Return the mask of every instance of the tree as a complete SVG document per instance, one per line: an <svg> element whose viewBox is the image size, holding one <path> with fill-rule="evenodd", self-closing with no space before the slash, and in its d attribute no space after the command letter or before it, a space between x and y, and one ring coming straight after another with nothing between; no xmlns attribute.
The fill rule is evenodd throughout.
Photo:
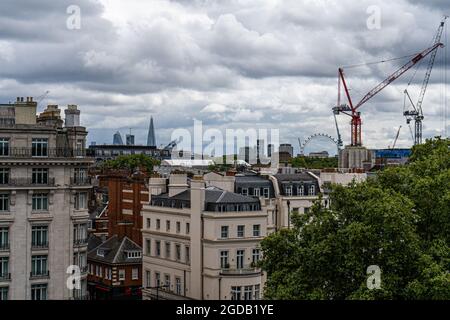
<svg viewBox="0 0 450 320"><path fill-rule="evenodd" d="M307 214L293 214L293 228L281 230L270 235L262 241L263 259L259 265L269 273L264 296L274 299L450 299L450 241L449 237L450 201L450 157L448 140L434 139L414 148L410 165L388 169L379 173L378 177L359 184L353 183L347 187L333 185L328 209L318 200ZM381 288L372 290L367 287L367 268L372 264L381 268Z"/></svg>
<svg viewBox="0 0 450 320"><path fill-rule="evenodd" d="M135 154L133 155L121 155L114 159L103 162L102 167L110 169L124 169L132 171L139 168L144 169L149 173L153 172L153 167L161 162L149 156L142 154Z"/></svg>
<svg viewBox="0 0 450 320"><path fill-rule="evenodd" d="M291 159L290 162L293 168L294 167L313 169L333 168L337 168L338 164L338 160L337 157L319 158L314 158L302 156L298 156Z"/></svg>

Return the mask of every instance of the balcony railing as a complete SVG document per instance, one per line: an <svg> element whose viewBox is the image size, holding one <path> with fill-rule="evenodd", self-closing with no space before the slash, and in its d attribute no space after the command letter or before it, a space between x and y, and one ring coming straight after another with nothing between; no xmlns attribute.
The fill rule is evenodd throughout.
<svg viewBox="0 0 450 320"><path fill-rule="evenodd" d="M80 266L80 273L82 274L86 274L88 271L88 267L87 265L85 266Z"/></svg>
<svg viewBox="0 0 450 320"><path fill-rule="evenodd" d="M80 246L87 245L88 241L88 239L86 238L84 239L75 239L73 242L74 246Z"/></svg>
<svg viewBox="0 0 450 320"><path fill-rule="evenodd" d="M0 183L0 187L3 186L25 187L31 186L40 187L46 187L55 186L55 178L48 178L44 180L38 180L30 178L11 178L6 180L5 180Z"/></svg>
<svg viewBox="0 0 450 320"><path fill-rule="evenodd" d="M74 177L70 178L70 185L74 186L87 186L91 185L91 178L89 177Z"/></svg>
<svg viewBox="0 0 450 320"><path fill-rule="evenodd" d="M77 294L75 295L70 299L73 300L90 300L90 296L88 294L80 295Z"/></svg>
<svg viewBox="0 0 450 320"><path fill-rule="evenodd" d="M9 273L0 273L0 281L10 281L11 279L11 274Z"/></svg>
<svg viewBox="0 0 450 320"><path fill-rule="evenodd" d="M0 251L9 251L10 249L10 244L8 243L1 243L0 246Z"/></svg>
<svg viewBox="0 0 450 320"><path fill-rule="evenodd" d="M39 243L32 243L31 249L32 248L34 250L39 250L48 249L49 247L49 246L48 242L43 242Z"/></svg>
<svg viewBox="0 0 450 320"><path fill-rule="evenodd" d="M49 276L49 271L47 270L48 271L38 272L40 273L34 272L30 272L30 279L35 279L48 278Z"/></svg>
<svg viewBox="0 0 450 320"><path fill-rule="evenodd" d="M66 148L45 148L41 149L29 148L23 148L11 147L9 148L1 148L0 153L0 157L21 158L67 158L82 157L86 157L86 150L81 150Z"/></svg>
<svg viewBox="0 0 450 320"><path fill-rule="evenodd" d="M242 268L221 268L221 269L220 273L223 275L243 275L256 274L261 273L261 269L256 267L251 266L253 265L247 265L249 266L245 266Z"/></svg>

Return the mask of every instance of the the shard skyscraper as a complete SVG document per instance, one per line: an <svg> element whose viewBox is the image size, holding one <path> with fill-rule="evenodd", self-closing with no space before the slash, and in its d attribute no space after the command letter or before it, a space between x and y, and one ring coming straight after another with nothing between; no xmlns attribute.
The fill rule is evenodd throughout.
<svg viewBox="0 0 450 320"><path fill-rule="evenodd" d="M153 117L151 117L149 127L147 141L147 146L156 147L156 142L154 126L153 121Z"/></svg>

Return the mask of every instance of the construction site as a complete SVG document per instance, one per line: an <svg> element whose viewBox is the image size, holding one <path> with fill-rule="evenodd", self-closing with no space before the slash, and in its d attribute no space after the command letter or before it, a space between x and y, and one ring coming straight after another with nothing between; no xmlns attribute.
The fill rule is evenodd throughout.
<svg viewBox="0 0 450 320"><path fill-rule="evenodd" d="M374 169L380 169L389 165L400 165L406 163L411 152L411 148L395 148L402 126L399 125L391 143L384 149L373 149L363 144L362 119L362 107L368 104L371 99L378 95L393 82L402 77L406 77L408 70L412 74L403 92L404 100L402 112L411 135L412 144L416 145L424 143L423 130L423 124L426 119L426 102L425 98L427 89L438 52L441 51L444 65L446 65L446 58L444 44L441 40L445 27L447 16L444 16L432 38L431 46L414 53L401 57L343 67L338 68L337 104L332 108L336 129L337 139L323 134L315 134L309 138L324 136L336 143L338 158L338 166L341 171L354 172L367 172ZM371 65L381 64L396 60L408 60L403 65L388 75L379 83L371 89L358 100L353 96L351 84L346 79L346 69L354 68ZM337 119L340 114L350 118L350 143L344 143L341 134ZM421 81L420 92L412 92L410 85L415 81ZM442 116L446 119L446 102L444 102ZM445 92L447 83L443 83L442 91ZM299 139L300 147L302 153L302 144ZM418 78L424 72L423 79ZM399 113L401 108L398 105Z"/></svg>

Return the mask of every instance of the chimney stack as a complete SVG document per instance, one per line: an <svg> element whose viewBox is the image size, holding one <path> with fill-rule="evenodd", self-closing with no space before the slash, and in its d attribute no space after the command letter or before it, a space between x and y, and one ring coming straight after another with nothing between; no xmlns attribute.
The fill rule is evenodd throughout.
<svg viewBox="0 0 450 320"><path fill-rule="evenodd" d="M65 126L68 127L79 127L80 125L80 110L78 110L77 105L68 105L66 110L65 108Z"/></svg>

